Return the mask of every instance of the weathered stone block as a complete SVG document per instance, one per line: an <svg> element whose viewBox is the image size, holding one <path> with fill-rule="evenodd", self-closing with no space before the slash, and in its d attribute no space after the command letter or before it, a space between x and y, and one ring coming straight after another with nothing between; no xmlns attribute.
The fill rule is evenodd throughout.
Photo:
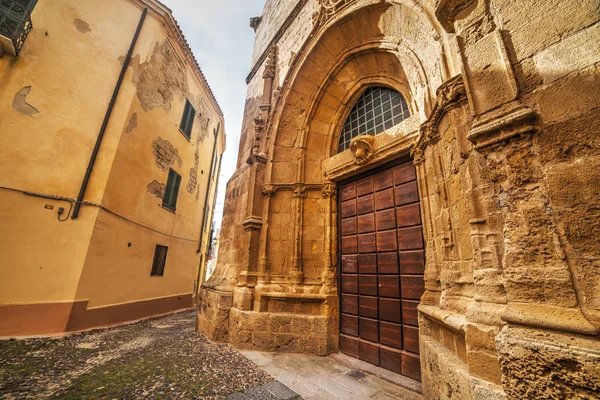
<svg viewBox="0 0 600 400"><path fill-rule="evenodd" d="M497 346L502 374L502 383L508 396L512 398L572 398L593 399L600 397L600 344L596 337L588 337L576 335L568 335L551 331L522 328L507 326L500 333L497 339Z"/></svg>

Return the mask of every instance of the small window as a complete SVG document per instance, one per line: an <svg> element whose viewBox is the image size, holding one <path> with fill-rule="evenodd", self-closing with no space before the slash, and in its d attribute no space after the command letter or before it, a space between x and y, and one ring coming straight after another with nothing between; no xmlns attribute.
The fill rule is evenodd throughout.
<svg viewBox="0 0 600 400"><path fill-rule="evenodd" d="M167 183L163 199L163 207L164 207L172 211L175 211L181 180L181 176L176 172L172 169L170 169L169 172Z"/></svg>
<svg viewBox="0 0 600 400"><path fill-rule="evenodd" d="M410 116L409 108L403 96L399 92L383 87L373 87L367 89L356 102L351 111L341 131L338 146L338 152L342 152L350 147L350 143L353 138L360 135L376 135L400 123Z"/></svg>
<svg viewBox="0 0 600 400"><path fill-rule="evenodd" d="M169 247L156 244L154 258L152 267L151 276L164 276L164 271L166 260L168 248Z"/></svg>
<svg viewBox="0 0 600 400"><path fill-rule="evenodd" d="M190 140L196 112L194 108L187 98L179 129L186 137Z"/></svg>
<svg viewBox="0 0 600 400"><path fill-rule="evenodd" d="M25 7L31 12L35 7L38 1L39 0L13 0L13 3L17 2L16 3L21 5Z"/></svg>

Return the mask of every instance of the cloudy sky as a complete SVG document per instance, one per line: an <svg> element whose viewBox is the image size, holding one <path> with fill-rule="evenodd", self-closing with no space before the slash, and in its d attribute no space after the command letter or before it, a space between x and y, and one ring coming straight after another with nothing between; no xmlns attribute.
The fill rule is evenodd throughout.
<svg viewBox="0 0 600 400"><path fill-rule="evenodd" d="M265 0L160 0L166 5L171 8L185 35L224 113L227 138L227 148L222 164L216 219L220 222L226 183L235 170L237 155L246 91L245 79L249 72L254 40L254 32L249 26L249 19L262 13Z"/></svg>

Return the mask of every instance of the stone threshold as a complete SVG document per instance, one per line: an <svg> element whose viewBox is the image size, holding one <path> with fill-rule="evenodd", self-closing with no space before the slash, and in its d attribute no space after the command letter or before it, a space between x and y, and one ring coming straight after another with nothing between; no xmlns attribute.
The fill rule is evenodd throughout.
<svg viewBox="0 0 600 400"><path fill-rule="evenodd" d="M329 357L355 370L362 371L381 379L402 387L416 393L421 394L422 392L422 386L420 382L366 362L341 353L330 354Z"/></svg>
<svg viewBox="0 0 600 400"><path fill-rule="evenodd" d="M302 400L302 397L282 383L278 381L276 381L264 385L251 388L244 391L245 392L234 393L228 396L226 400Z"/></svg>

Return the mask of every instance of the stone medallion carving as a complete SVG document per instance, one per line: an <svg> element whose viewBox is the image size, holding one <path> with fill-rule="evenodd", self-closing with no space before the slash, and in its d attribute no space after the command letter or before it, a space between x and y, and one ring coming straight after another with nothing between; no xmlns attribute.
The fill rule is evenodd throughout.
<svg viewBox="0 0 600 400"><path fill-rule="evenodd" d="M350 145L350 149L355 158L355 164L362 165L368 163L375 155L374 143L375 139L374 136L368 135L362 135L352 139Z"/></svg>

